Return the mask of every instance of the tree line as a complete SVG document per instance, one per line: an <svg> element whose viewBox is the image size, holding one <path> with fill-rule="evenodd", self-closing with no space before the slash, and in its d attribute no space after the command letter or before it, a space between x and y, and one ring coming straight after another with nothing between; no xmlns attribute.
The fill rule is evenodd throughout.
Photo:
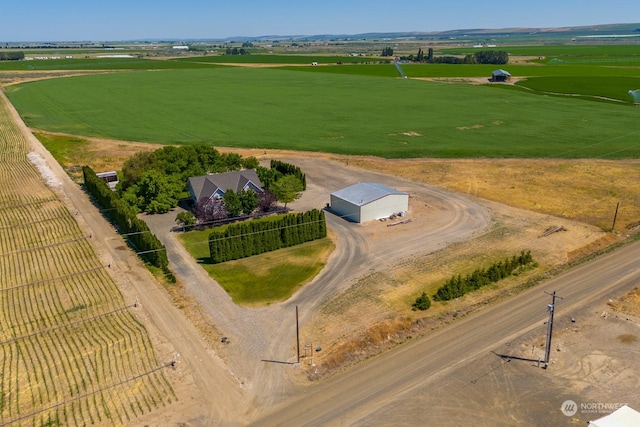
<svg viewBox="0 0 640 427"><path fill-rule="evenodd" d="M25 56L24 52L20 51L15 51L1 52L0 50L0 61L17 60L24 60Z"/></svg>
<svg viewBox="0 0 640 427"><path fill-rule="evenodd" d="M303 213L281 215L277 217L257 219L245 222L227 225L218 230L214 229L209 235L209 241L210 259L213 264L247 257L283 248L298 245L310 241L326 237L327 231L324 211L314 209Z"/></svg>
<svg viewBox="0 0 640 427"><path fill-rule="evenodd" d="M444 56L434 56L433 49L429 48L426 56L421 48L415 56L412 54L407 56L401 57L402 60L423 63L437 63L460 64L493 64L498 65L507 64L509 59L509 55L507 51L493 50L485 50L476 52L472 54L468 54L463 57L459 56L446 55Z"/></svg>
<svg viewBox="0 0 640 427"><path fill-rule="evenodd" d="M220 153L213 147L206 145L190 145L178 147L167 146L152 152L144 152L138 153L126 160L123 166L117 191L124 201L139 212L154 213L164 213L177 206L179 200L184 194L187 181L189 177L206 175L208 173L219 173L236 170L257 168L259 164L255 157L244 158L240 155L235 153Z"/></svg>
<svg viewBox="0 0 640 427"><path fill-rule="evenodd" d="M393 48L389 46L390 47L385 47L382 49L381 56L384 57L390 57L394 55L394 52Z"/></svg>
<svg viewBox="0 0 640 427"><path fill-rule="evenodd" d="M295 165L277 160L272 159L270 163L270 169L259 167L257 170L258 177L260 178L263 188L270 188L271 184L286 175L293 175L302 183L302 190L306 190L306 175L302 172L301 168Z"/></svg>
<svg viewBox="0 0 640 427"><path fill-rule="evenodd" d="M254 168L265 190L264 194L256 196L245 192L225 194L224 200L198 200L193 213L201 221L207 222L213 220L236 216L242 213L249 215L257 208L264 212L268 211L275 206L276 201L287 203L296 199L306 186L306 176L297 166L274 160L270 169L260 166L256 157L244 157L235 153L220 153L211 146L202 144L182 146L167 146L152 152L144 152L138 153L126 160L119 176L120 180L116 190L120 197L137 212L154 213L165 213L177 206L180 199L185 196L186 183L189 177L201 176L211 173L220 173Z"/></svg>
<svg viewBox="0 0 640 427"><path fill-rule="evenodd" d="M227 55L248 55L250 52L243 47L241 48L236 47L230 48L232 47L227 47L225 51L226 56Z"/></svg>
<svg viewBox="0 0 640 427"><path fill-rule="evenodd" d="M192 225L198 222L205 223L243 216L253 216L257 211L264 213L277 210L277 201L287 204L299 198L301 193L306 187L306 176L298 166L272 159L270 168L256 166L256 173L261 182L263 191L257 194L251 190L243 190L236 192L231 189L227 190L222 198L202 198L195 203L192 215L185 214L175 220L181 225Z"/></svg>
<svg viewBox="0 0 640 427"><path fill-rule="evenodd" d="M460 275L453 276L443 285L437 290L434 296L434 300L439 301L448 301L462 296L469 292L476 290L487 285L501 280L514 274L517 270L534 263L530 251L522 251L519 255L515 255L504 259L493 264L486 269L477 269L471 273L463 277Z"/></svg>
<svg viewBox="0 0 640 427"><path fill-rule="evenodd" d="M130 245L138 252L141 259L145 262L161 269L166 273L170 273L168 267L169 263L164 245L150 231L146 223L136 216L136 211L119 197L115 192L110 189L105 181L98 177L94 171L88 166L83 166L83 172L85 189L102 209L104 216L110 220L127 239Z"/></svg>

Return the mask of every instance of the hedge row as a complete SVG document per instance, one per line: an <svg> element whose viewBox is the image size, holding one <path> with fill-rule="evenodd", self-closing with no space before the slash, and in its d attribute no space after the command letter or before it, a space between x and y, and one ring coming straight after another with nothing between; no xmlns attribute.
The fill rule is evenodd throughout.
<svg viewBox="0 0 640 427"><path fill-rule="evenodd" d="M533 263L533 259L531 255L530 251L522 251L520 255L507 258L492 265L487 269L478 269L463 278L459 275L453 277L437 290L434 299L438 301L445 301L454 299L460 297L469 292L505 278L511 275L519 268Z"/></svg>
<svg viewBox="0 0 640 427"><path fill-rule="evenodd" d="M306 176L298 166L280 161L276 160L271 160L270 165L271 169L275 169L283 175L294 175L299 179L302 184L304 190L306 190Z"/></svg>
<svg viewBox="0 0 640 427"><path fill-rule="evenodd" d="M136 212L132 207L120 199L118 195L110 189L105 181L97 177L95 172L89 166L83 166L83 172L85 188L103 210L103 214L116 226L121 233L125 235L130 245L138 252L141 259L147 263L162 269L168 273L168 260L165 247L149 229L144 221L136 217Z"/></svg>
<svg viewBox="0 0 640 427"><path fill-rule="evenodd" d="M326 237L327 232L324 212L315 209L307 212L253 220L226 226L223 230L213 230L209 236L209 244L211 263L218 263L238 259L304 243L310 241Z"/></svg>

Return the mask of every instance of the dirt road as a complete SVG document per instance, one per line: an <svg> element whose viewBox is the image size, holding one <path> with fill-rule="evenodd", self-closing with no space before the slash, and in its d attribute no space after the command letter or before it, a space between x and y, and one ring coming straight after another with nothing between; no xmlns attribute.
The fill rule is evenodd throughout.
<svg viewBox="0 0 640 427"><path fill-rule="evenodd" d="M582 321L588 312L585 308L605 302L609 298L631 290L640 280L637 260L640 256L640 242L609 254L449 326L316 386L299 391L297 395L255 425L293 425L302 424L310 426L346 425L463 425L474 419L477 425L566 425L595 418L584 414L575 419L566 418L559 409L564 399L577 399L578 387L570 383L553 384L555 361L568 356L554 352L549 370L539 370L522 378L523 384L506 383L503 390L493 390L497 395L488 397L490 379L496 375L495 370L507 369L504 363L522 363L529 371L543 352L543 347L525 356L513 343L533 330L538 335L544 335L549 297L542 291L555 290L564 298L556 303L556 329L567 328L572 317ZM614 381L620 386L603 401L630 401L634 407L638 404L635 381L626 381L633 386L622 389L623 380ZM621 354L615 363L626 363L631 370L640 362L640 350L624 351L625 362L621 362ZM598 363L594 360L587 370L607 369L608 363ZM523 396L509 393L509 388L518 390ZM638 331L637 325L628 322L628 328ZM515 359L501 358L497 355L513 355ZM616 367L615 372L625 371ZM597 339L592 345L599 346Z"/></svg>
<svg viewBox="0 0 640 427"><path fill-rule="evenodd" d="M177 394L179 401L167 409L154 412L136 422L156 422L163 425L187 421L195 425L234 424L242 417L234 411L239 407L235 404L243 399L243 390L238 382L228 371L227 367L208 346L194 327L172 303L165 292L140 261L126 246L122 238L91 203L78 185L73 182L51 155L31 133L2 92L0 94L3 102L7 103L13 117L33 150L43 157L62 185L53 189L71 212L76 213L77 221L90 239L97 253L106 265L111 265L110 271L127 300L133 303L137 298L141 305L136 313L147 329L161 361L169 362L179 353L177 369L168 375Z"/></svg>

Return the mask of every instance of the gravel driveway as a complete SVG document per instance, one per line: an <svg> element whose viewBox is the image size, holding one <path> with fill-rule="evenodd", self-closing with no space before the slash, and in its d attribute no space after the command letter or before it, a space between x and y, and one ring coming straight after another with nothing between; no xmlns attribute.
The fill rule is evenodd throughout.
<svg viewBox="0 0 640 427"><path fill-rule="evenodd" d="M286 380L282 370L288 365L268 363L264 360L295 362L295 306L299 306L301 329L325 299L348 288L362 275L388 268L417 255L438 250L450 243L466 240L485 229L490 224L490 213L486 208L459 195L440 189L348 166L336 161L301 156L277 159L301 166L307 177L307 189L301 198L289 206L295 211L304 211L311 208L322 208L329 200L330 193L357 182L378 182L410 193L409 211L410 223L395 227L388 227L379 222L360 224L349 223L329 213L327 217L328 227L337 235L336 248L324 270L313 280L287 301L260 308L246 308L235 305L226 293L187 252L170 229L175 225L175 216L179 211L144 217L150 228L166 246L171 269L182 282L187 293L196 299L203 313L214 322L218 330L232 341L230 345L219 346L218 351L249 390L250 408L270 407L285 395Z"/></svg>

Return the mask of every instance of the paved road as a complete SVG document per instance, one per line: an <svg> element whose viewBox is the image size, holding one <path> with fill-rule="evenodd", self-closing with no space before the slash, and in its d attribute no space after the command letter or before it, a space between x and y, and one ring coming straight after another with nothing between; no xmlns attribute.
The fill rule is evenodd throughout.
<svg viewBox="0 0 640 427"><path fill-rule="evenodd" d="M428 411L423 407L413 413L393 411L394 405L398 405L420 397L416 390L428 390L432 393L438 393L430 384L454 370L461 369L500 346L543 324L548 315L546 309L551 298L542 291L557 291L564 299L556 303L556 316L569 315L581 308L608 296L632 289L640 279L640 241L570 271L554 279L456 322L412 343L400 347L343 374L334 377L315 387L299 390L298 397L289 400L268 416L255 423L262 426L291 425L320 426L337 425L365 425L373 420L383 421L376 414L394 413L394 419L384 421L402 425L421 425L428 419Z"/></svg>

